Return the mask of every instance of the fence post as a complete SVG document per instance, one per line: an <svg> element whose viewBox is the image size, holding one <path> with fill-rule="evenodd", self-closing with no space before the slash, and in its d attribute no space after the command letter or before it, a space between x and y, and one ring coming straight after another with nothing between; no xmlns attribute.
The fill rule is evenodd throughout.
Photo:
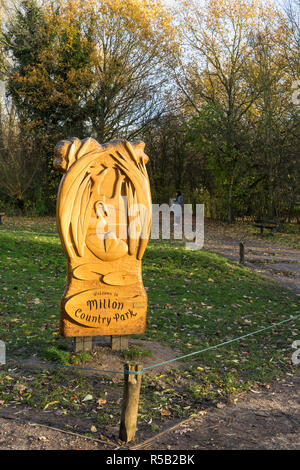
<svg viewBox="0 0 300 470"><path fill-rule="evenodd" d="M6 364L6 349L5 342L4 342L0 340L0 366Z"/></svg>
<svg viewBox="0 0 300 470"><path fill-rule="evenodd" d="M243 264L245 263L245 259L244 252L245 254L244 248L244 244L241 242L239 246L240 248L240 263Z"/></svg>
<svg viewBox="0 0 300 470"><path fill-rule="evenodd" d="M131 441L135 437L137 422L138 409L140 392L142 373L142 365L137 363L126 363L124 366L124 386L122 407L119 437L122 441L127 442ZM140 372L139 374L135 374L134 372Z"/></svg>

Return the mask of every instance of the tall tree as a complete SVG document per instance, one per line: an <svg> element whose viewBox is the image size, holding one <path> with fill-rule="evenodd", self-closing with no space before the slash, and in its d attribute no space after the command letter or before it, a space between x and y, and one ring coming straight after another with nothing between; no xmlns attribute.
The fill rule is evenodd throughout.
<svg viewBox="0 0 300 470"><path fill-rule="evenodd" d="M91 41L81 31L81 17L67 19L59 15L59 9L50 4L48 11L34 0L23 0L17 9L16 14L11 20L4 35L7 44L6 48L11 57L11 65L8 71L8 92L16 105L19 118L23 125L27 124L33 132L41 138L49 139L50 133L56 139L58 133L66 132L70 128L81 131L85 121L82 111L82 100L86 91L91 86L90 61L90 56L92 48Z"/></svg>
<svg viewBox="0 0 300 470"><path fill-rule="evenodd" d="M194 114L200 114L203 106L212 105L220 111L223 141L218 150L217 158L223 161L219 166L223 168L224 184L227 188L228 194L227 212L228 222L232 221L232 192L240 177L241 159L245 158L240 143L240 132L245 123L245 118L249 110L263 91L263 87L258 83L253 55L256 45L256 33L265 28L275 29L277 25L277 16L276 9L269 3L252 0L206 0L202 2L195 0L178 0L180 10L178 14L183 42L191 51L188 57L181 61L177 74L177 82L185 98L186 104Z"/></svg>
<svg viewBox="0 0 300 470"><path fill-rule="evenodd" d="M87 99L87 109L92 131L100 141L106 141L117 135L132 138L144 128L146 124L160 115L164 109L162 94L167 82L167 70L163 63L173 47L174 30L171 25L171 19L159 0L131 0L124 2L117 0L96 1L89 13L94 22L93 38L95 45L93 72L94 76L93 85L89 91Z"/></svg>
<svg viewBox="0 0 300 470"><path fill-rule="evenodd" d="M160 67L163 57L170 48L170 36L172 32L170 20L159 1L131 0L126 3L115 0L63 0L40 6L33 0L23 0L21 6L6 33L6 40L10 45L9 50L12 60L12 66L9 75L9 92L16 103L21 116L43 129L50 129L53 134L53 127L60 127L61 132L93 133L102 143L117 135L131 135L161 111L160 91L166 76Z"/></svg>
<svg viewBox="0 0 300 470"><path fill-rule="evenodd" d="M0 153L0 195L23 213L27 207L34 206L29 201L34 199L34 193L38 194L38 184L35 182L39 175L42 163L38 156L38 152L37 143L33 137L27 136L26 142L24 142L24 136L20 129L19 122L15 114L15 109L13 105L9 107L9 113L4 115L2 121L2 133ZM36 215L44 215L45 207L36 208Z"/></svg>
<svg viewBox="0 0 300 470"><path fill-rule="evenodd" d="M8 23L5 34L6 51L10 56L10 66L8 70L8 92L15 105L23 132L34 136L45 162L46 192L53 196L57 183L57 178L50 170L53 146L61 138L73 136L84 137L91 134L102 143L117 137L133 138L147 123L162 112L162 101L160 93L164 85L165 76L161 64L164 57L172 46L173 31L170 18L158 0L131 0L125 3L118 0L67 0L53 1L23 0Z"/></svg>

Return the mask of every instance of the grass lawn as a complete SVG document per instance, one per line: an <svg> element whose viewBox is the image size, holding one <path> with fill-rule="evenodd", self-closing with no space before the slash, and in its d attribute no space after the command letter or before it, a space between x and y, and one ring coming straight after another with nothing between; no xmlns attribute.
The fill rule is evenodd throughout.
<svg viewBox="0 0 300 470"><path fill-rule="evenodd" d="M6 341L8 357L19 358L19 363L8 363L0 373L0 408L19 406L46 410L55 409L64 414L90 416L91 430L112 421L117 425L119 419L122 376L103 375L96 380L73 369L49 368L30 370L22 365L22 360L35 356L38 360L66 364L75 364L87 367L92 358L88 353L73 354L66 339L60 337L58 331L58 304L64 288L66 265L54 219L6 218L0 228L0 339ZM151 241L144 256L143 276L149 299L146 333L136 338L159 342L187 354L262 328L300 314L299 297L246 268L217 255L202 251L187 251L181 243L172 241ZM188 416L208 405L235 399L243 391L276 380L294 372L296 367L291 363L292 343L297 339L299 319L241 341L186 359L179 369L177 361L166 373L158 374L155 368L143 377L139 422L154 432L160 428L162 420L169 420ZM150 353L134 347L123 358L141 358ZM111 399L106 398L113 389Z"/></svg>

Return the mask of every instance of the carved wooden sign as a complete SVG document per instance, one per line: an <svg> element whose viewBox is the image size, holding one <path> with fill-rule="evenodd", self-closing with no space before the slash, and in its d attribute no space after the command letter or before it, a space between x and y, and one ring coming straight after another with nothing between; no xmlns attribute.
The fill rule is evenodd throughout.
<svg viewBox="0 0 300 470"><path fill-rule="evenodd" d="M65 336L122 335L143 333L145 329L147 306L147 296L142 279L142 258L148 242L151 226L151 198L149 181L145 165L149 159L144 152L144 142L132 143L118 139L102 146L92 138L81 140L73 138L61 141L55 147L54 167L64 173L58 192L57 207L57 224L61 240L67 259L67 284L61 302L60 333Z"/></svg>

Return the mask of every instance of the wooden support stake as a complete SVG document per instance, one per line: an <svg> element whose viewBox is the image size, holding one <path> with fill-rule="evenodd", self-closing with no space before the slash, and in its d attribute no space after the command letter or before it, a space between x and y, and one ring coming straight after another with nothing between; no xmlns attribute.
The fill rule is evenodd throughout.
<svg viewBox="0 0 300 470"><path fill-rule="evenodd" d="M142 365L135 363L128 363L124 365L124 387L120 427L119 438L126 443L134 439L136 431L138 410L140 391L142 374L131 374L127 372L140 372L142 369Z"/></svg>
<svg viewBox="0 0 300 470"><path fill-rule="evenodd" d="M239 246L240 246L240 263L243 264L245 263L245 258L244 254L245 252L244 248L244 244L241 242Z"/></svg>
<svg viewBox="0 0 300 470"><path fill-rule="evenodd" d="M112 336L111 337L111 349L114 351L119 351L128 350L128 335L114 335Z"/></svg>
<svg viewBox="0 0 300 470"><path fill-rule="evenodd" d="M92 351L92 339L93 337L89 336L91 337L75 337L74 340L74 352L91 351Z"/></svg>

